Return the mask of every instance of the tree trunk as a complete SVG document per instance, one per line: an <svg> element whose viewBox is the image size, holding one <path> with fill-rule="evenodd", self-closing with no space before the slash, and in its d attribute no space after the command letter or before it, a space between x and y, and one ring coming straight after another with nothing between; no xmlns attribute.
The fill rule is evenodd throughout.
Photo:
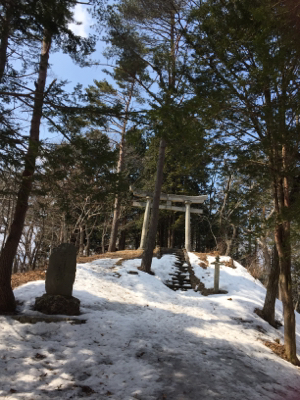
<svg viewBox="0 0 300 400"><path fill-rule="evenodd" d="M124 168L124 155L125 137L128 120L128 113L132 97L135 81L133 81L131 86L131 90L128 98L126 104L126 106L124 111L125 117L122 129L122 133L120 145L119 150L119 157L117 169L117 173L121 173ZM114 252L116 248L116 244L117 238L120 211L121 204L119 195L117 194L115 198L114 207L114 211L112 225L109 245L108 250L110 252Z"/></svg>
<svg viewBox="0 0 300 400"><path fill-rule="evenodd" d="M79 245L78 254L79 256L83 256L84 248L84 232L85 234L84 226L81 224L80 223L79 230Z"/></svg>
<svg viewBox="0 0 300 400"><path fill-rule="evenodd" d="M78 254L79 253L80 241L80 232L78 228L77 228L75 232L74 231L72 235L73 237L73 242L76 249L76 253ZM72 237L71 240L72 242Z"/></svg>
<svg viewBox="0 0 300 400"><path fill-rule="evenodd" d="M259 313L260 316L272 326L276 327L275 318L275 306L276 300L278 293L279 271L279 261L278 254L276 246L274 246L274 254L273 261L271 265L268 281L266 295L263 309Z"/></svg>
<svg viewBox="0 0 300 400"><path fill-rule="evenodd" d="M289 361L295 365L299 365L299 361L296 354L295 318L291 289L292 281L291 283L290 258L287 253L289 245L287 243L288 238L286 227L278 225L276 228L275 237L279 258L280 273L279 277L279 281L282 298L284 323L284 339L286 355Z"/></svg>
<svg viewBox="0 0 300 400"><path fill-rule="evenodd" d="M154 192L152 210L148 235L147 237L145 249L142 258L141 269L148 273L151 273L151 268L153 253L155 247L155 243L158 223L160 197L163 178L163 170L165 154L166 143L163 137L160 141L159 154L157 168L155 188Z"/></svg>
<svg viewBox="0 0 300 400"><path fill-rule="evenodd" d="M102 238L101 243L102 252L104 255L105 251L105 237L107 232L108 224L107 226L107 221L105 220L103 224Z"/></svg>
<svg viewBox="0 0 300 400"><path fill-rule="evenodd" d="M118 249L121 250L125 250L126 238L126 230L124 229L120 232L120 236Z"/></svg>
<svg viewBox="0 0 300 400"><path fill-rule="evenodd" d="M118 230L119 221L120 213L120 208L121 204L120 199L118 194L117 194L115 199L114 206L114 211L112 225L110 239L108 250L110 252L115 252L116 250L116 245Z"/></svg>
<svg viewBox="0 0 300 400"><path fill-rule="evenodd" d="M231 253L233 242L236 236L237 231L237 227L233 225L232 224L232 228L233 230L232 235L230 239L226 240L226 249L225 256L230 256L231 254Z"/></svg>
<svg viewBox="0 0 300 400"><path fill-rule="evenodd" d="M88 230L88 223L87 225L86 223L85 228L86 244L84 250L85 248L85 255L88 256L90 255L90 237L93 231L93 228L89 233Z"/></svg>
<svg viewBox="0 0 300 400"><path fill-rule="evenodd" d="M90 256L90 238L89 235L86 239L85 252L85 254L87 257Z"/></svg>
<svg viewBox="0 0 300 400"><path fill-rule="evenodd" d="M284 334L285 352L288 360L295 365L300 365L296 352L295 316L292 295L291 262L290 224L287 216L286 216L289 206L289 190L287 177L283 177L283 178L275 180L274 189L276 219L275 230L275 239L276 247L278 252L280 272L279 277L279 282L283 306L284 328ZM285 150L283 145L282 156L283 154L283 165L285 161Z"/></svg>
<svg viewBox="0 0 300 400"><path fill-rule="evenodd" d="M0 256L0 312L13 312L16 307L15 300L11 285L11 276L13 264L21 236L28 206L28 200L30 195L35 167L36 159L38 155L39 147L39 139L40 123L42 115L43 99L47 73L50 46L51 44L51 35L45 29L42 45L42 49L39 67L39 75L36 87L30 132L28 149L25 158L25 163L18 194L14 216L9 235Z"/></svg>
<svg viewBox="0 0 300 400"><path fill-rule="evenodd" d="M10 32L11 24L10 26L12 10L13 5L8 5L5 16L2 23L1 35L0 52L0 83L2 82L6 64L7 60L7 56L8 40Z"/></svg>
<svg viewBox="0 0 300 400"><path fill-rule="evenodd" d="M18 269L19 267L17 258L15 258L13 265L13 273L17 273L18 271Z"/></svg>
<svg viewBox="0 0 300 400"><path fill-rule="evenodd" d="M44 239L45 229L45 220L43 219L42 227L40 230L39 235L39 239L37 243L36 243L34 255L32 257L30 263L32 267L31 269L35 271L36 267L39 251L40 253L41 246Z"/></svg>

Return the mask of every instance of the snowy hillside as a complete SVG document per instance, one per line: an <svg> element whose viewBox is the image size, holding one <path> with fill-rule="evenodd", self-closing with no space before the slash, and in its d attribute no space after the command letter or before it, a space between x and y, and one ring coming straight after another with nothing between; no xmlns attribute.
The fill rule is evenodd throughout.
<svg viewBox="0 0 300 400"><path fill-rule="evenodd" d="M82 318L87 320L85 324L72 326L69 322L51 323L22 324L7 317L0 317L0 365L1 369L0 398L41 400L50 399L77 399L86 397L90 399L141 400L242 400L273 399L300 400L300 369L291 365L274 354L263 344L261 340L283 339L283 329L275 330L253 313L254 308L263 306L265 288L257 281L239 264L235 263L235 269L221 265L220 288L229 292L226 294L204 296L191 290L184 292L175 292L166 287L163 283L174 269L175 256L166 255L159 259L154 259L152 267L155 277L137 270L141 260L127 260L120 266L115 266L117 259L105 259L78 265L74 293L81 301ZM31 308L35 297L44 294L44 281L27 283L15 290L16 298L23 302L23 312L38 315ZM213 286L213 264L204 269L198 266L198 258L190 252L190 257L195 273L208 288ZM282 309L279 301L277 307L277 319L282 320ZM298 352L300 349L300 321L297 314L298 338ZM215 257L209 257L211 263Z"/></svg>

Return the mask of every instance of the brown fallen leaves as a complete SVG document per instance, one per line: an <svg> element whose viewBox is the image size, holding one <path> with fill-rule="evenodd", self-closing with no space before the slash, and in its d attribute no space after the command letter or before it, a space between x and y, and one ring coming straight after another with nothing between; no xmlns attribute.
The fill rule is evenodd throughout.
<svg viewBox="0 0 300 400"><path fill-rule="evenodd" d="M28 271L26 272L13 274L11 279L12 285L13 290L17 287L27 283L31 281L41 280L45 280L45 271L44 269L42 270Z"/></svg>
<svg viewBox="0 0 300 400"><path fill-rule="evenodd" d="M280 344L276 342L273 342L264 340L262 341L265 346L269 348L277 355L283 359L287 361L288 361L287 357L286 356L284 345Z"/></svg>

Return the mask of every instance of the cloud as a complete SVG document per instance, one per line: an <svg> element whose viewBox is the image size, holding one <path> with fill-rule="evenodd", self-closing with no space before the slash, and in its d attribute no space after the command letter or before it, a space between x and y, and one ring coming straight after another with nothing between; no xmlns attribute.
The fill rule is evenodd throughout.
<svg viewBox="0 0 300 400"><path fill-rule="evenodd" d="M89 14L88 14L86 6L80 5L82 4L77 4L74 9L74 18L76 22L80 22L82 24L78 25L74 24L76 23L69 24L69 29L73 31L75 34L83 37L87 37L91 23L90 22L91 19Z"/></svg>

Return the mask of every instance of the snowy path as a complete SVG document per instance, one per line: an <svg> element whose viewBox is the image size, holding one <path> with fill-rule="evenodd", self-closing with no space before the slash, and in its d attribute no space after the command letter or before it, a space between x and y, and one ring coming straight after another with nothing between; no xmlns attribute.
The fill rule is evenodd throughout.
<svg viewBox="0 0 300 400"><path fill-rule="evenodd" d="M114 267L115 260L100 260L78 266L74 295L81 299L83 318L87 319L86 325L71 325L67 323L53 323L21 324L8 318L0 317L0 366L1 370L0 399L28 399L35 400L88 398L94 400L104 399L125 400L211 400L254 400L258 399L287 400L300 400L300 378L299 369L280 359L261 343L260 339L272 340L283 337L282 330L276 331L254 314L252 309L262 305L265 289L237 264L237 269L221 268L221 287L228 290L228 294L205 297L191 290L181 293L170 290L162 283L174 269L175 256L164 256L161 260L154 259L153 269L157 276L151 276L141 272L136 275L128 274L139 266L140 260L125 261L121 267ZM44 293L44 282L33 282L16 289L17 299L24 301L24 311L34 314L30 309L35 297ZM196 272L209 287L213 273L213 265L204 271L196 265L197 259L192 255L192 261ZM278 303L278 317L280 318L282 304Z"/></svg>

